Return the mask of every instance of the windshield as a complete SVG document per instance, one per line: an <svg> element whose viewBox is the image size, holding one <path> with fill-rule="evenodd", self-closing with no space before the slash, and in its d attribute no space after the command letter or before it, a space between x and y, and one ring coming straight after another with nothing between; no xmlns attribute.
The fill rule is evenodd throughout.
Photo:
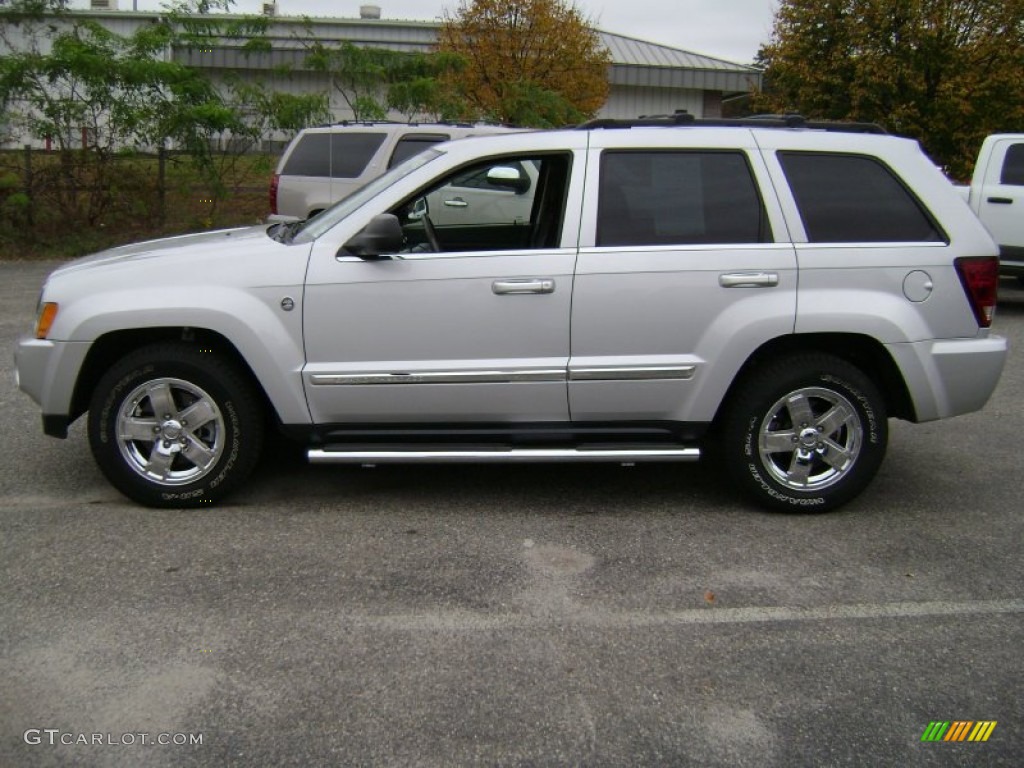
<svg viewBox="0 0 1024 768"><path fill-rule="evenodd" d="M292 235L292 243L303 243L315 240L382 191L443 154L440 150L428 149L396 166L383 175L357 190L350 195L340 200L331 207L305 221Z"/></svg>

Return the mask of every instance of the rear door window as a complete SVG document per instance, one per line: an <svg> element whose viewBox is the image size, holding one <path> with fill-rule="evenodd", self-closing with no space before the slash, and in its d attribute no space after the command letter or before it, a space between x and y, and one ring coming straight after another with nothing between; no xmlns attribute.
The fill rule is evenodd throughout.
<svg viewBox="0 0 1024 768"><path fill-rule="evenodd" d="M796 152L786 151L778 154L798 207L809 241L815 243L892 242L943 242L945 237L917 199L887 166L872 157L860 155Z"/></svg>
<svg viewBox="0 0 1024 768"><path fill-rule="evenodd" d="M771 241L771 234L760 196L745 154L738 151L623 151L606 151L602 157L596 240L597 246L630 246L758 243Z"/></svg>
<svg viewBox="0 0 1024 768"><path fill-rule="evenodd" d="M332 170L331 175L336 178L356 178L361 175L386 138L386 133L339 133L331 135L331 153Z"/></svg>

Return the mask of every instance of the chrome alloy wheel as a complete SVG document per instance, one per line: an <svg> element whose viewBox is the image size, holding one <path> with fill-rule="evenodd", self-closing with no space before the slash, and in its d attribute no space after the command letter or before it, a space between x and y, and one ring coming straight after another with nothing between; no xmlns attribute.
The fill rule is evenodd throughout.
<svg viewBox="0 0 1024 768"><path fill-rule="evenodd" d="M758 447L762 463L777 481L792 490L811 491L826 488L840 481L854 466L860 453L864 438L863 426L857 410L848 399L831 389L808 387L793 391L777 401L761 423L758 434Z"/></svg>
<svg viewBox="0 0 1024 768"><path fill-rule="evenodd" d="M211 396L196 385L177 378L158 378L144 383L134 389L123 401L117 417L116 430L119 449L128 466L147 480L163 486L179 486L194 482L211 471L224 451L225 435L225 420Z"/></svg>

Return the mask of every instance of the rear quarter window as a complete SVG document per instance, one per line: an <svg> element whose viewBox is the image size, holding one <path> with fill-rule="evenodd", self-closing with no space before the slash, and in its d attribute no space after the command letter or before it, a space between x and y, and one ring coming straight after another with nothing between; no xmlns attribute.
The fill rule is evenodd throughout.
<svg viewBox="0 0 1024 768"><path fill-rule="evenodd" d="M596 240L597 246L624 246L761 243L771 241L771 235L763 205L745 154L739 151L661 150L655 151L609 150L602 157Z"/></svg>
<svg viewBox="0 0 1024 768"><path fill-rule="evenodd" d="M923 206L891 169L871 156L804 152L779 152L778 156L797 204L809 241L815 243L894 242L945 242L945 237Z"/></svg>
<svg viewBox="0 0 1024 768"><path fill-rule="evenodd" d="M407 135L398 140L388 164L388 168L394 167L409 158L418 154L436 144L449 140L450 136L438 134L424 134L420 135Z"/></svg>
<svg viewBox="0 0 1024 768"><path fill-rule="evenodd" d="M346 178L357 178L362 174L386 138L386 133L311 133L301 136L288 158L282 171L282 175Z"/></svg>

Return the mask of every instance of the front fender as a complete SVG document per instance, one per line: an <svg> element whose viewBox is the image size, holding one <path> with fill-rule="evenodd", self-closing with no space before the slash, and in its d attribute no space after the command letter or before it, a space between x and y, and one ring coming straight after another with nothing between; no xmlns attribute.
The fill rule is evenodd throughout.
<svg viewBox="0 0 1024 768"><path fill-rule="evenodd" d="M108 334L128 330L186 327L214 331L233 344L255 375L283 423L307 424L311 419L301 384L301 372L304 362L302 342L302 290L275 287L242 289L220 286L192 288L187 295L156 289L110 291L60 309L60 330L69 342L90 342ZM286 311L281 305L285 297L292 300L292 310ZM96 312L97 305L107 307L106 311Z"/></svg>

